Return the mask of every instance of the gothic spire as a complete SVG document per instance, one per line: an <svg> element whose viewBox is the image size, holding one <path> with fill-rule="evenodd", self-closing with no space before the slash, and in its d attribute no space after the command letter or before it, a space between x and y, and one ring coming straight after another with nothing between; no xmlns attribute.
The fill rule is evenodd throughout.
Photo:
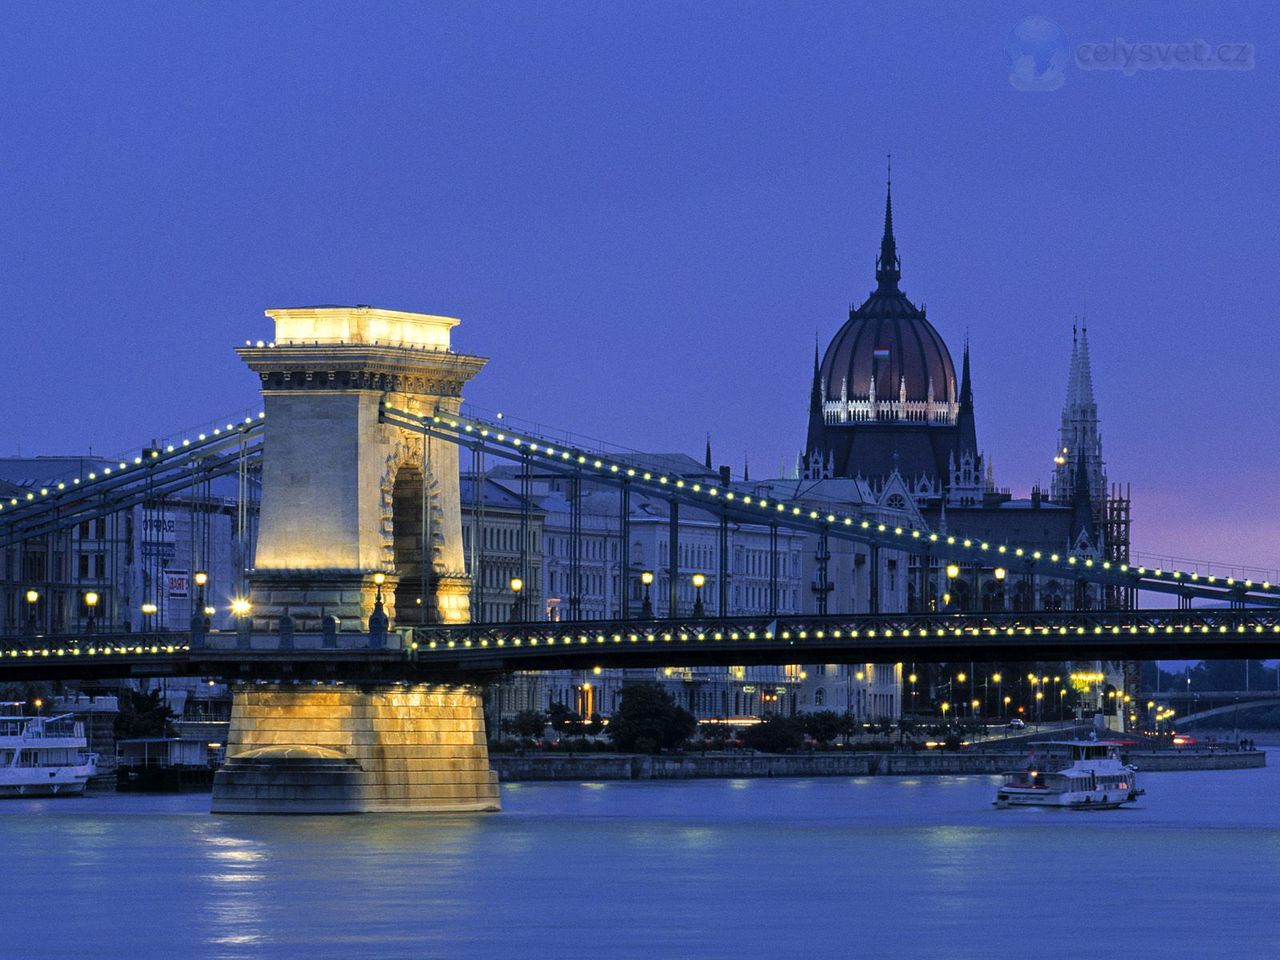
<svg viewBox="0 0 1280 960"><path fill-rule="evenodd" d="M705 453L705 469L712 470L712 452L710 435L708 431L707 435Z"/></svg>
<svg viewBox="0 0 1280 960"><path fill-rule="evenodd" d="M1097 405L1094 395L1086 324L1073 324L1073 342L1066 396L1062 411L1058 443L1054 456L1056 465L1052 487L1053 501L1065 504L1071 502L1078 459L1083 456L1089 494L1094 499L1102 496L1106 488Z"/></svg>
<svg viewBox="0 0 1280 960"><path fill-rule="evenodd" d="M900 261L896 252L896 243L893 232L891 188L891 161L887 182L884 230L877 265L876 277L879 292L894 293L899 291L898 284L900 277Z"/></svg>
<svg viewBox="0 0 1280 960"><path fill-rule="evenodd" d="M957 458L966 451L972 454L977 462L976 424L973 401L970 367L969 345L966 337L964 348L962 368L962 378L959 399L959 408L956 421L957 428L956 451Z"/></svg>
<svg viewBox="0 0 1280 960"><path fill-rule="evenodd" d="M815 346L813 372L810 401L809 418L805 455L806 461L813 452L825 450L825 427L823 387L817 341L815 337Z"/></svg>

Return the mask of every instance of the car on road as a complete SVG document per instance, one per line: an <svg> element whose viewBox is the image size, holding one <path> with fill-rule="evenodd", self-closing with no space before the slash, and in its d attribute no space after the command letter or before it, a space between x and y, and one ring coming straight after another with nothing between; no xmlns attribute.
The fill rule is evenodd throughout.
<svg viewBox="0 0 1280 960"><path fill-rule="evenodd" d="M1025 721L1019 718L1012 718L1009 723L1009 728L1019 730L1025 729L1026 726Z"/></svg>

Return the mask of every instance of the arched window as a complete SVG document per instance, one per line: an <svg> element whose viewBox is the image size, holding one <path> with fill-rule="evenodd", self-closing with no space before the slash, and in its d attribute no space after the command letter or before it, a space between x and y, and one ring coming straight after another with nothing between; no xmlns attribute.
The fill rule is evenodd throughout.
<svg viewBox="0 0 1280 960"><path fill-rule="evenodd" d="M907 505L904 497L900 494L894 493L887 498L886 503L887 507L894 510L905 510Z"/></svg>
<svg viewBox="0 0 1280 960"><path fill-rule="evenodd" d="M825 706L825 688L817 688L814 697L814 702L815 706Z"/></svg>

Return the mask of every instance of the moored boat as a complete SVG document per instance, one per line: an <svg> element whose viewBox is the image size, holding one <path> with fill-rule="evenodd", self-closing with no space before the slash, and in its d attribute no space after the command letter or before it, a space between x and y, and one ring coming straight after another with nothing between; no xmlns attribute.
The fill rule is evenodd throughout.
<svg viewBox="0 0 1280 960"><path fill-rule="evenodd" d="M97 773L97 754L88 752L83 723L70 714L51 717L27 717L18 712L0 713L0 797L83 794L88 780ZM7 703L0 706L9 710L22 707L22 703Z"/></svg>
<svg viewBox="0 0 1280 960"><path fill-rule="evenodd" d="M1119 743L1095 740L1074 741L1050 741L1036 744L1036 750L1025 767L1006 773L993 804L999 808L1022 806L1040 806L1087 810L1113 809L1135 801L1144 792L1136 786L1136 768L1121 762Z"/></svg>

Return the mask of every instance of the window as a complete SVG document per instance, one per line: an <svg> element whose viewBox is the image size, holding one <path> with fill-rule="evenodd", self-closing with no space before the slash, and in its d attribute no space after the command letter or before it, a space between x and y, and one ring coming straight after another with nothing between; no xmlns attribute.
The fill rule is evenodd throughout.
<svg viewBox="0 0 1280 960"><path fill-rule="evenodd" d="M815 706L825 706L825 688L819 688L815 691L814 698L814 702Z"/></svg>

